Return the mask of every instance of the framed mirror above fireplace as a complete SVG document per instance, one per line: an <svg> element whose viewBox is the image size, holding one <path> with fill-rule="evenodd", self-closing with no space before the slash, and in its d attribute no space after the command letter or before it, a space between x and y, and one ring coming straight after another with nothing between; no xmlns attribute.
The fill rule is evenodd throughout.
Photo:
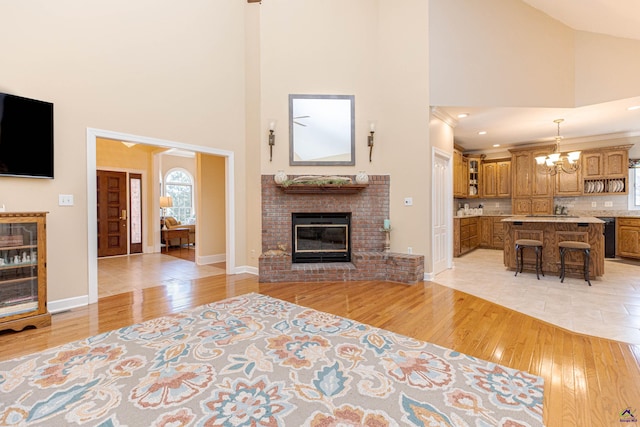
<svg viewBox="0 0 640 427"><path fill-rule="evenodd" d="M354 124L355 112L355 97L351 95L311 95L289 94L289 103L290 166L301 165L355 165L355 128Z"/></svg>

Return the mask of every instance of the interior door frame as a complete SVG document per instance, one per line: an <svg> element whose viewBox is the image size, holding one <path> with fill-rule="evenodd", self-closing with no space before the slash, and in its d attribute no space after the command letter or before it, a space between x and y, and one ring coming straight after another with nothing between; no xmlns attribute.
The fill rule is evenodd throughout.
<svg viewBox="0 0 640 427"><path fill-rule="evenodd" d="M96 220L97 216L96 173L96 144L98 138L102 138L168 148L175 148L225 157L225 200L226 222L225 226L226 240L226 274L236 274L235 247L235 181L234 152L210 147L198 146L172 141L106 130L91 128L87 128L86 138L87 162L87 230L88 294L89 304L98 302L98 269ZM150 209L153 213L155 223L160 223L159 204L157 209ZM159 200L159 188L152 189L155 200Z"/></svg>

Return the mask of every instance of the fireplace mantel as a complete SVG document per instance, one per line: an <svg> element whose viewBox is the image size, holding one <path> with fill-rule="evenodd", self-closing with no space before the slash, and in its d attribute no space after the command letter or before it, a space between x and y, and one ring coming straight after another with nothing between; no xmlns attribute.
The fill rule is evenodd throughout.
<svg viewBox="0 0 640 427"><path fill-rule="evenodd" d="M277 186L284 192L290 194L355 194L366 188L369 184L291 184L286 186L282 185Z"/></svg>

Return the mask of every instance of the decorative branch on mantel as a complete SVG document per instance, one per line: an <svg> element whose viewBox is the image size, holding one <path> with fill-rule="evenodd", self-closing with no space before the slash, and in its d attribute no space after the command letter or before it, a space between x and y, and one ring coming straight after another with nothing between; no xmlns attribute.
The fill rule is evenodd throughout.
<svg viewBox="0 0 640 427"><path fill-rule="evenodd" d="M366 188L369 184L346 184L342 185L330 184L293 184L288 186L278 185L283 192L290 194L354 194L361 191Z"/></svg>
<svg viewBox="0 0 640 427"><path fill-rule="evenodd" d="M305 176L299 176L295 178L286 180L281 183L281 187L286 187L297 184L308 185L343 185L352 184L353 182L350 177L338 176L307 175Z"/></svg>

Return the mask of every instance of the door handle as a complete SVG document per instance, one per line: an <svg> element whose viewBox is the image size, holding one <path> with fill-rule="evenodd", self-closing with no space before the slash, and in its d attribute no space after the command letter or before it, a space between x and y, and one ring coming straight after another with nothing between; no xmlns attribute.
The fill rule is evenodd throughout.
<svg viewBox="0 0 640 427"><path fill-rule="evenodd" d="M121 215L119 219L122 220L126 220L127 218L127 211L123 209L121 212Z"/></svg>

